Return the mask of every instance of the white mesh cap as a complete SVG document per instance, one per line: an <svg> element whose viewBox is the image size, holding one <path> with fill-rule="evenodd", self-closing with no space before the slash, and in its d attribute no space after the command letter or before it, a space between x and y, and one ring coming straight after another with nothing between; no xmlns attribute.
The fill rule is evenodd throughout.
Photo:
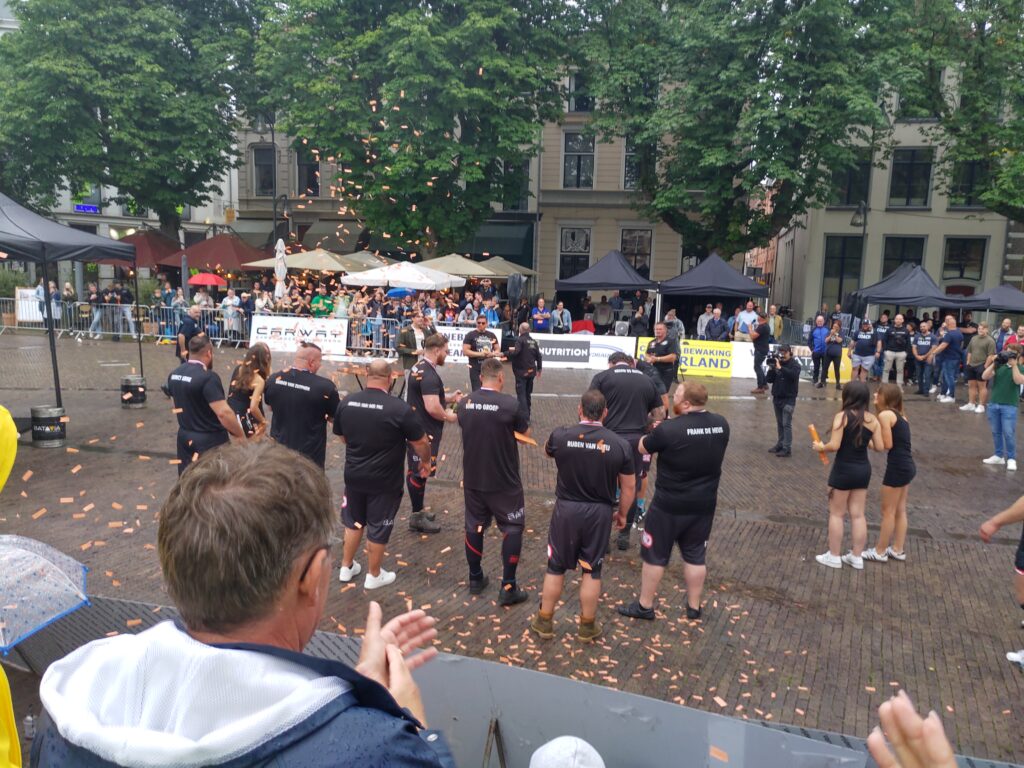
<svg viewBox="0 0 1024 768"><path fill-rule="evenodd" d="M575 736L562 736L546 743L536 750L530 760L529 768L605 768L605 763L596 750L587 742Z"/></svg>

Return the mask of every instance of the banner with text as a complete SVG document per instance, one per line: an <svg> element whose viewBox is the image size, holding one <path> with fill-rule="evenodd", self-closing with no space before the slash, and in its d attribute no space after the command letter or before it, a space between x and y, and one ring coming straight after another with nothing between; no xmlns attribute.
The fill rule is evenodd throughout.
<svg viewBox="0 0 1024 768"><path fill-rule="evenodd" d="M279 316L269 315L253 315L251 322L250 345L259 342L266 343L272 352L294 353L298 350L300 342L314 343L321 349L325 357L337 358L346 356L348 324L347 319Z"/></svg>
<svg viewBox="0 0 1024 768"><path fill-rule="evenodd" d="M608 336L596 336L589 334L544 334L532 333L531 337L536 340L540 348L544 368L568 368L601 369L606 367L609 356L617 351L634 354L635 339L630 337ZM448 361L452 363L468 363L462 348L465 336L474 329L469 327L449 326L437 326L437 330L449 340ZM498 336L498 331L491 329Z"/></svg>

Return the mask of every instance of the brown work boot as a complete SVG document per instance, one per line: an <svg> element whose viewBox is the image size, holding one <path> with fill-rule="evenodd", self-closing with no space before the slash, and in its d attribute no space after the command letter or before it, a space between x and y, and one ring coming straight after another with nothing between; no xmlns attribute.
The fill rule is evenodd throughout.
<svg viewBox="0 0 1024 768"><path fill-rule="evenodd" d="M431 534L441 532L441 525L428 519L422 511L417 513L412 513L409 519L409 531Z"/></svg>
<svg viewBox="0 0 1024 768"><path fill-rule="evenodd" d="M542 612L538 611L529 628L541 638L546 640L554 637L553 615L549 615L545 616Z"/></svg>
<svg viewBox="0 0 1024 768"><path fill-rule="evenodd" d="M579 625L577 639L583 643L591 643L601 637L603 633L602 626L594 620L586 621L581 618Z"/></svg>

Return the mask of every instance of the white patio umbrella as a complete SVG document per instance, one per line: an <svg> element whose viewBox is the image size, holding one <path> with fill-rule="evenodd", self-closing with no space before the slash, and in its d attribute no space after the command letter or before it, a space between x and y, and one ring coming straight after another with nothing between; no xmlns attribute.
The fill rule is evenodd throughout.
<svg viewBox="0 0 1024 768"><path fill-rule="evenodd" d="M446 274L426 267L405 262L399 262L394 264L342 277L343 284L350 286L364 286L379 287L386 286L408 288L416 290L441 290L463 286L466 282L465 278Z"/></svg>
<svg viewBox="0 0 1024 768"><path fill-rule="evenodd" d="M313 250L292 253L287 256L287 268L294 270L324 271L333 272L359 272L371 268L365 264L341 254L318 248ZM263 268L277 266L277 257L274 257L245 265L249 267Z"/></svg>
<svg viewBox="0 0 1024 768"><path fill-rule="evenodd" d="M503 275L498 272L479 262L474 261L459 254L452 253L445 256L438 257L420 262L420 266L422 266L440 271L450 275L455 275L465 277L498 277Z"/></svg>
<svg viewBox="0 0 1024 768"><path fill-rule="evenodd" d="M282 239L278 239L275 248L275 257L274 274L277 279L274 293L275 299L279 299L285 295L285 282L287 278L287 269L285 243Z"/></svg>

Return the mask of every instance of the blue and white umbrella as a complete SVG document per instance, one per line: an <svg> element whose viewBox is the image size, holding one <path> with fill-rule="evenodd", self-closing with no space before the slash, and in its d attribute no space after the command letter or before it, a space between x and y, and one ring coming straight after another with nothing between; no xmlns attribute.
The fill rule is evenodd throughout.
<svg viewBox="0 0 1024 768"><path fill-rule="evenodd" d="M20 536L4 535L0 537L0 653L6 655L17 644L50 624L89 603L86 592L86 566L42 542Z"/></svg>
<svg viewBox="0 0 1024 768"><path fill-rule="evenodd" d="M409 288L392 288L387 291L386 296L389 298L404 298L416 295L416 291Z"/></svg>

